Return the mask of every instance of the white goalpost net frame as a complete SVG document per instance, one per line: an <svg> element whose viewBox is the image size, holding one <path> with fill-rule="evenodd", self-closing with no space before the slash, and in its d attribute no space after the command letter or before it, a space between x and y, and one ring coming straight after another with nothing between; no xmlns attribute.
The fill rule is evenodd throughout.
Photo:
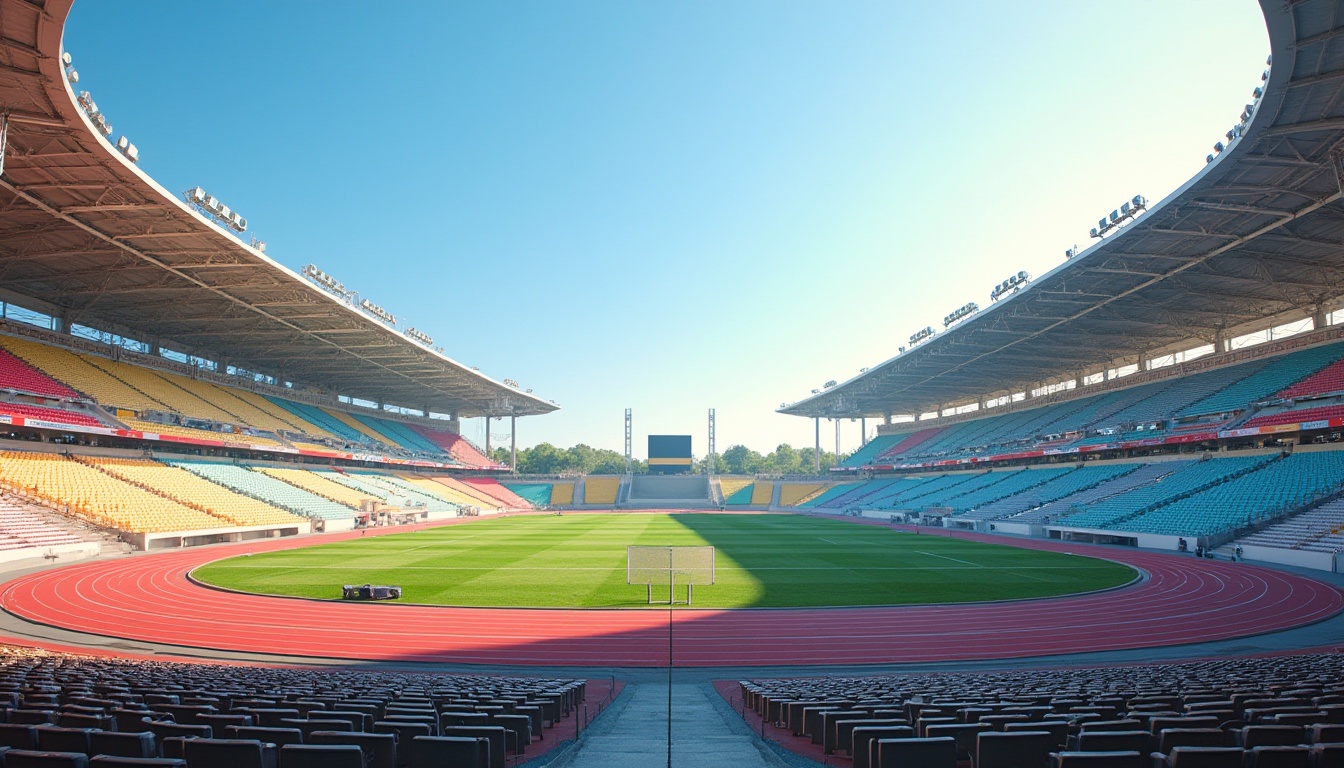
<svg viewBox="0 0 1344 768"><path fill-rule="evenodd" d="M657 604L675 605L681 603L675 599L675 587L679 583L687 586L687 597L683 604L691 605L694 585L713 585L715 581L715 546L642 546L632 545L627 547L627 585L645 584L649 605L656 604L651 595L653 584L667 584L669 588L669 601L658 601Z"/></svg>

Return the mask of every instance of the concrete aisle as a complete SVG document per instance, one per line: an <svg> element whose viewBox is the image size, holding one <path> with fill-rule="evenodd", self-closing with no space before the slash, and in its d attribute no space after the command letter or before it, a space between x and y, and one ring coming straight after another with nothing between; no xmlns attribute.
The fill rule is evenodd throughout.
<svg viewBox="0 0 1344 768"><path fill-rule="evenodd" d="M557 768L664 768L667 764L667 683L647 680L629 683L610 709L597 719L571 751L551 764ZM712 766L731 766L735 768L778 768L791 765L767 747L727 705L708 682L674 682L672 692L673 728L672 765L676 768L696 768Z"/></svg>

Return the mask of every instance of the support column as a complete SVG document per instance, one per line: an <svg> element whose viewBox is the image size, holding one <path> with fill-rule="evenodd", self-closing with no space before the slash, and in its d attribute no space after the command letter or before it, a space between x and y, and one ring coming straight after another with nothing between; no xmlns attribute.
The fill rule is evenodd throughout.
<svg viewBox="0 0 1344 768"><path fill-rule="evenodd" d="M491 446L490 423L490 417L487 413L484 418L485 430L484 445L485 453L488 458L491 457ZM381 411L381 403L379 406Z"/></svg>
<svg viewBox="0 0 1344 768"><path fill-rule="evenodd" d="M510 464L513 474L517 475L516 464L517 451L516 430L517 419L516 415L511 415L511 431L510 436L511 440L510 453Z"/></svg>
<svg viewBox="0 0 1344 768"><path fill-rule="evenodd" d="M888 411L884 413L884 425L891 425L892 421L892 413Z"/></svg>
<svg viewBox="0 0 1344 768"><path fill-rule="evenodd" d="M838 466L840 451L840 442L841 420L838 416L835 420L835 455Z"/></svg>
<svg viewBox="0 0 1344 768"><path fill-rule="evenodd" d="M868 439L866 429L866 417L860 417L861 431L861 447L867 445Z"/></svg>
<svg viewBox="0 0 1344 768"><path fill-rule="evenodd" d="M815 433L814 457L815 471L819 475L821 470L820 451L820 417L814 417Z"/></svg>
<svg viewBox="0 0 1344 768"><path fill-rule="evenodd" d="M1325 328L1328 324L1327 315L1324 306L1318 304L1314 307L1312 318L1313 330L1319 330Z"/></svg>

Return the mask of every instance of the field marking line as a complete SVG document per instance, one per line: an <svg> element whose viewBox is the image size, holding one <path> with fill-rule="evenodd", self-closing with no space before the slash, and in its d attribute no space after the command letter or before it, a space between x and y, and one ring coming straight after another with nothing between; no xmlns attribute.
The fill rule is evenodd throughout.
<svg viewBox="0 0 1344 768"><path fill-rule="evenodd" d="M839 542L833 541L833 540L821 537L816 537L821 541L829 543L836 546L847 546L849 545Z"/></svg>
<svg viewBox="0 0 1344 768"><path fill-rule="evenodd" d="M943 555L920 550L910 550L918 553L968 565L982 568L986 567L981 564L963 560Z"/></svg>

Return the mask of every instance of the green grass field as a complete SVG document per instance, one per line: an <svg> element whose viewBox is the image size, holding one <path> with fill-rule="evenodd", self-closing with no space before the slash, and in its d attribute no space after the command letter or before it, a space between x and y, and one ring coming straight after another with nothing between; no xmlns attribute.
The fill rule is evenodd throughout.
<svg viewBox="0 0 1344 768"><path fill-rule="evenodd" d="M403 534L363 538L281 552L231 558L197 568L193 577L207 583L248 592L338 599L341 584L390 584L404 587L403 602L471 606L574 607L639 607L647 604L645 587L626 585L626 545L711 545L716 547L716 584L695 589L695 607L713 608L884 605L980 601L1051 596L1124 585L1137 575L1130 567L1097 559L893 531L888 528L788 515L640 514L570 514L562 516L525 516L494 519Z"/></svg>

